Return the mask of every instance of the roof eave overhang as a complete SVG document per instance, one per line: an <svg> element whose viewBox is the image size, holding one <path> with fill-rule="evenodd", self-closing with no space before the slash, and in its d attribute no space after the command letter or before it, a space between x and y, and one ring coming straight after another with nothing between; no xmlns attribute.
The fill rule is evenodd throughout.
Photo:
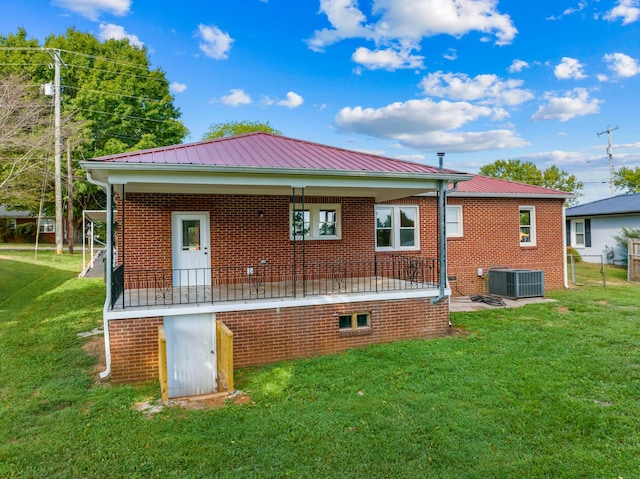
<svg viewBox="0 0 640 479"><path fill-rule="evenodd" d="M201 165L127 164L101 163L88 161L80 164L87 171L92 180L114 186L117 192L121 192L124 185L126 192L188 193L251 194L279 195L290 194L292 188L305 188L307 194L312 195L368 196L383 201L416 195L436 189L439 181L456 182L472 179L472 175L446 172L427 173L415 172L385 172L281 168L216 167Z"/></svg>

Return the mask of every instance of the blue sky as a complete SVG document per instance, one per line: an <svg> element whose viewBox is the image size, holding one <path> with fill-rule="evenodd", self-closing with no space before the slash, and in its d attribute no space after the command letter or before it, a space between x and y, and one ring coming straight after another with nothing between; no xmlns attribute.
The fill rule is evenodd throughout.
<svg viewBox="0 0 640 479"><path fill-rule="evenodd" d="M268 121L287 136L436 165L438 151L446 152L445 166L472 173L498 159L530 160L543 170L554 164L585 182L583 202L610 196L607 135L597 135L612 126L614 167L640 165L640 0L564 0L535 2L484 0L246 0L222 1L52 0L0 0L0 34L13 33L22 25L30 37L42 41L49 33L62 34L71 26L103 39L124 37L148 50L153 66L165 71L183 120L191 132L187 141L198 141L211 124L236 120Z"/></svg>

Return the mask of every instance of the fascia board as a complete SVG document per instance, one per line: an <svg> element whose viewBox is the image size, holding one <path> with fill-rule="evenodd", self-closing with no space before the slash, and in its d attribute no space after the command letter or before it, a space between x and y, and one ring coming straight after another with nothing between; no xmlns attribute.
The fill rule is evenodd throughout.
<svg viewBox="0 0 640 479"><path fill-rule="evenodd" d="M81 163L82 168L91 172L94 178L102 179L111 184L123 184L142 180L153 183L177 183L192 175L195 182L199 181L206 183L219 184L223 178L259 178L262 183L265 178L273 179L281 177L290 179L294 177L300 179L301 183L321 179L326 183L329 178L342 177L351 181L356 178L397 180L419 181L422 185L426 181L446 180L451 182L470 180L473 175L455 173L384 172L355 170L335 170L266 168L226 167L215 167L203 165L145 164L121 164L85 161Z"/></svg>

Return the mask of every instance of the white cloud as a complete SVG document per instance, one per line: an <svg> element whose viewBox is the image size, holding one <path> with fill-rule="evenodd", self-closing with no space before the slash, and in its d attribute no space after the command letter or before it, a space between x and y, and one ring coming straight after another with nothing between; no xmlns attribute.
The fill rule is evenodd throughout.
<svg viewBox="0 0 640 479"><path fill-rule="evenodd" d="M320 12L326 15L331 27L315 31L312 37L307 42L310 49L321 52L329 45L345 39L362 39L374 41L376 50L361 47L356 50L352 57L357 63L371 69L383 68L389 70L400 68L422 68L423 57L411 53L418 49L422 38L445 34L458 37L475 30L496 37L495 43L500 45L511 43L517 33L510 16L496 11L496 0L373 0L372 19L368 19L358 7L357 0L320 0Z"/></svg>
<svg viewBox="0 0 640 479"><path fill-rule="evenodd" d="M513 106L518 105L533 98L533 92L520 88L524 82L520 80L503 80L493 74L484 74L471 78L465 74L445 73L438 71L425 76L420 84L425 94L438 97L467 101L477 101L489 104L506 105Z"/></svg>
<svg viewBox="0 0 640 479"><path fill-rule="evenodd" d="M381 108L344 107L335 118L335 122L340 131L357 133L394 140L405 146L423 149L445 148L449 151L478 151L489 149L524 146L525 142L510 130L495 130L483 132L469 132L453 131L472 121L485 117L491 117L495 112L492 108L474 105L468 102L453 102L445 101L435 102L429 99L393 103Z"/></svg>
<svg viewBox="0 0 640 479"><path fill-rule="evenodd" d="M554 93L549 93L545 94L545 99L547 103L541 106L536 113L532 115L532 120L557 120L563 122L567 121L576 117L585 116L589 114L594 114L599 112L599 106L603 100L589 98L589 94L587 90L583 88L576 88L568 92L563 96L558 96Z"/></svg>
<svg viewBox="0 0 640 479"><path fill-rule="evenodd" d="M626 25L636 22L640 17L640 9L638 0L619 0L618 5L606 13L603 17L605 20L614 21L621 17L622 20L622 24Z"/></svg>
<svg viewBox="0 0 640 479"><path fill-rule="evenodd" d="M99 26L99 38L104 41L104 40L113 39L118 40L125 39L129 40L129 44L139 47L143 47L144 43L140 41L136 35L127 33L122 26L117 25L113 24L107 24L101 23Z"/></svg>
<svg viewBox="0 0 640 479"><path fill-rule="evenodd" d="M202 52L208 57L219 60L228 58L229 53L233 40L228 33L222 32L217 26L200 24L198 27L198 31L197 35L201 40L199 47Z"/></svg>
<svg viewBox="0 0 640 479"><path fill-rule="evenodd" d="M637 60L623 53L614 53L612 54L606 54L603 58L604 61L608 63L608 68L612 71L619 77L628 78L640 74L640 66Z"/></svg>
<svg viewBox="0 0 640 479"><path fill-rule="evenodd" d="M303 98L299 95L293 91L289 91L286 96L286 100L277 101L277 105L286 107L292 109L297 107L303 104Z"/></svg>
<svg viewBox="0 0 640 479"><path fill-rule="evenodd" d="M409 38L415 40L440 34L447 34L457 37L473 31L496 35L496 44L510 44L517 33L509 15L499 13L496 8L497 4L496 0L374 0L373 13L382 15L380 19L373 27L377 38Z"/></svg>
<svg viewBox="0 0 640 479"><path fill-rule="evenodd" d="M568 57L563 57L561 63L556 66L554 70L555 78L562 79L582 79L587 78L583 71L584 66L576 59Z"/></svg>
<svg viewBox="0 0 640 479"><path fill-rule="evenodd" d="M231 89L229 95L220 97L220 101L223 103L230 106L247 105L252 103L251 97L241 89Z"/></svg>
<svg viewBox="0 0 640 479"><path fill-rule="evenodd" d="M357 8L357 0L321 0L320 11L326 15L333 28L317 30L308 42L310 48L321 52L326 46L346 38L358 38L373 39L379 42L386 40L399 39L417 41L424 37L447 34L457 37L473 31L496 35L496 44L510 44L517 33L509 15L499 13L496 9L496 0L374 0L372 13L379 17L377 21L368 23L365 14Z"/></svg>
<svg viewBox="0 0 640 479"><path fill-rule="evenodd" d="M529 63L525 61L517 59L515 59L512 63L508 69L508 72L511 73L521 72L524 68L529 68Z"/></svg>
<svg viewBox="0 0 640 479"><path fill-rule="evenodd" d="M398 69L409 68L423 68L423 63L424 57L410 54L408 50L397 51L392 49L378 49L374 51L364 47L359 47L352 55L353 61L371 70L378 69L385 69L391 71Z"/></svg>
<svg viewBox="0 0 640 479"><path fill-rule="evenodd" d="M187 85L177 82L172 82L170 85L170 92L176 94L182 93L187 89Z"/></svg>
<svg viewBox="0 0 640 479"><path fill-rule="evenodd" d="M458 58L458 54L456 49L452 48L449 48L447 52L448 53L443 54L443 58L444 58L451 61L455 60Z"/></svg>
<svg viewBox="0 0 640 479"><path fill-rule="evenodd" d="M586 1L580 1L577 7L570 7L564 10L562 14L559 16L551 16L546 19L549 20L558 20L565 16L571 15L575 13L579 12L585 9L587 5L588 5Z"/></svg>
<svg viewBox="0 0 640 479"><path fill-rule="evenodd" d="M99 17L101 13L105 13L117 16L124 16L128 14L131 6L132 0L52 0L52 4L72 11L95 22Z"/></svg>

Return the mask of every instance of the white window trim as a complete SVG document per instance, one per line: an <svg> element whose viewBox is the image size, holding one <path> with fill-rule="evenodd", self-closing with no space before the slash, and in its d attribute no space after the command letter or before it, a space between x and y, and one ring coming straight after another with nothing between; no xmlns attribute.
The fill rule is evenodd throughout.
<svg viewBox="0 0 640 479"><path fill-rule="evenodd" d="M520 247L532 247L536 246L536 221L535 206L519 206L518 223L518 232L520 235L520 211L526 210L530 212L530 218L531 224L529 225L531 229L530 241L526 243L519 241Z"/></svg>
<svg viewBox="0 0 640 479"><path fill-rule="evenodd" d="M420 249L419 209L418 205L413 204L405 205L388 205L383 204L375 206L374 215L374 241L376 241L376 251L414 251ZM375 221L376 213L379 208L392 209L393 211L392 226L391 234L392 232L392 246L388 247L377 247L377 229ZM400 209L414 209L416 213L414 233L415 231L414 242L414 246L407 246L403 247L394 245L400 244Z"/></svg>
<svg viewBox="0 0 640 479"><path fill-rule="evenodd" d="M576 220L572 220L571 242L571 246L577 248L585 248L586 242L586 236L585 223L584 219L580 219ZM578 224L582 224L582 235L583 239L582 243L578 244L577 238L578 234L576 226Z"/></svg>
<svg viewBox="0 0 640 479"><path fill-rule="evenodd" d="M449 209L454 209L458 210L458 221L459 231L456 233L451 232L447 228L447 237L464 237L463 230L463 216L462 205L447 205L446 208ZM447 219L449 216L447 213Z"/></svg>
<svg viewBox="0 0 640 479"><path fill-rule="evenodd" d="M15 218L9 218L8 221L8 229L13 231L14 230L16 229L17 225L17 219Z"/></svg>
<svg viewBox="0 0 640 479"><path fill-rule="evenodd" d="M48 218L41 218L40 221L39 227L40 233L55 233L55 220ZM47 228L49 227L50 229Z"/></svg>
<svg viewBox="0 0 640 479"><path fill-rule="evenodd" d="M310 233L304 236L305 240L341 240L341 204L311 203L304 203L304 210L308 210L310 214ZM320 210L336 210L336 235L319 235ZM293 227L293 219L294 205L290 203L289 214L289 224L290 240L294 240ZM302 210L302 204L296 204L294 208L298 211ZM303 239L302 235L296 235L295 240L300 241Z"/></svg>

